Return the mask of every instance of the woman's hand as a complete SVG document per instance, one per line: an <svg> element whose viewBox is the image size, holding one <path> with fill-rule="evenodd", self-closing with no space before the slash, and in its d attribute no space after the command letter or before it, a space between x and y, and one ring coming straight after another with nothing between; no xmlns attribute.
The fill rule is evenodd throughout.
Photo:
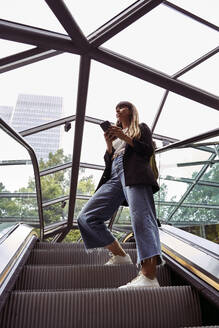
<svg viewBox="0 0 219 328"><path fill-rule="evenodd" d="M111 126L107 131L107 132L110 136L111 140L116 140L114 139L118 138L125 141L127 143L133 147L134 146L133 143L132 138L127 135L123 132L122 128L115 126Z"/></svg>
<svg viewBox="0 0 219 328"><path fill-rule="evenodd" d="M107 131L107 132L109 135L111 140L113 140L117 138L122 139L120 140L125 140L126 136L121 128L116 126L111 126Z"/></svg>

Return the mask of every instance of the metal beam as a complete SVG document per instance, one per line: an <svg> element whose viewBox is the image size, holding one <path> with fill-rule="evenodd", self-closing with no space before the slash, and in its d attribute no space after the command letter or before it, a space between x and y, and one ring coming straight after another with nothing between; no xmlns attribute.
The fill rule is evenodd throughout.
<svg viewBox="0 0 219 328"><path fill-rule="evenodd" d="M137 1L126 9L117 15L105 24L99 28L94 32L88 36L88 40L90 41L93 46L97 47L104 43L124 29L146 14L159 5L164 1L162 0L141 0Z"/></svg>
<svg viewBox="0 0 219 328"><path fill-rule="evenodd" d="M217 31L219 31L219 27L214 24L210 23L209 21L205 20L198 16L192 13L191 12L184 9L168 1L164 1L163 4L183 14L209 27Z"/></svg>
<svg viewBox="0 0 219 328"><path fill-rule="evenodd" d="M64 51L76 54L81 54L81 51L75 46L70 37L62 34L49 31L33 27L4 20L0 19L0 38L7 40L25 43L37 46L46 50L50 50L52 49L65 52Z"/></svg>
<svg viewBox="0 0 219 328"><path fill-rule="evenodd" d="M63 170L72 167L72 162L69 162L67 163L55 166L54 167L43 170L40 172L40 176L43 176L55 173L61 170ZM87 163L84 163L80 162L80 168L86 168L98 170L104 170L104 166L100 165L91 164ZM0 164L1 166L1 162Z"/></svg>
<svg viewBox="0 0 219 328"><path fill-rule="evenodd" d="M75 127L75 131L73 152L72 167L70 183L69 205L68 220L68 226L71 226L73 221L76 195L78 179L80 161L83 133L85 117L85 113L87 97L89 79L90 67L90 60L87 56L82 56L81 59L80 64L79 79L78 86L77 105Z"/></svg>
<svg viewBox="0 0 219 328"><path fill-rule="evenodd" d="M160 153L168 150L175 149L187 146L187 145L192 146L189 144L191 144L198 141L206 140L206 139L215 137L219 135L219 129L214 129L198 135L174 143L158 149L157 148L156 153Z"/></svg>
<svg viewBox="0 0 219 328"><path fill-rule="evenodd" d="M215 109L219 111L219 98L215 95L211 94L204 90L202 90L187 83L180 81L174 79L166 74L147 66L101 47L99 49L95 49L91 51L91 55L93 59L104 64L124 72L131 75L168 90L195 101Z"/></svg>
<svg viewBox="0 0 219 328"><path fill-rule="evenodd" d="M53 12L57 18L68 34L71 38L75 45L77 47L81 50L83 54L89 52L90 45L80 28L74 19L69 10L65 4L62 0L57 1L51 0L45 0L47 4Z"/></svg>
<svg viewBox="0 0 219 328"><path fill-rule="evenodd" d="M206 54L185 67L173 75L172 74L172 78L176 79L194 68L195 67L199 65L206 60L217 53L218 53L219 49L219 47L217 47L215 48ZM161 114L163 108L165 104L169 91L165 91L159 107L154 120L152 124L151 131L154 132L156 125Z"/></svg>
<svg viewBox="0 0 219 328"><path fill-rule="evenodd" d="M29 50L25 51L9 56L0 59L0 73L2 73L30 64L55 56L62 54L62 52L60 51L52 50L48 50L42 49L37 47Z"/></svg>
<svg viewBox="0 0 219 328"><path fill-rule="evenodd" d="M169 176L162 179L165 180L175 182L179 182L191 184L194 183L194 179L184 178L177 178ZM208 181L202 180L200 180L196 182L196 185L200 185L204 186L213 187L219 188L219 182Z"/></svg>

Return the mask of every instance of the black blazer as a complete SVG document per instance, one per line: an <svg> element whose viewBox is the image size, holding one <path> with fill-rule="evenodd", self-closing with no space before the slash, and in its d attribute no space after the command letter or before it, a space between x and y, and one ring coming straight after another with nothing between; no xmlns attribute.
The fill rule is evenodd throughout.
<svg viewBox="0 0 219 328"><path fill-rule="evenodd" d="M139 125L141 131L141 135L140 139L133 138L134 147L126 143L125 152L123 158L124 173L126 186L137 185L151 185L154 194L159 190L159 186L155 178L152 170L149 163L150 158L154 151L153 147L152 138L152 134L149 128L144 122ZM106 151L104 156L105 164L105 169L96 190L110 179L111 174L112 158L115 151L114 147L112 153L110 154ZM126 201L123 205L127 205Z"/></svg>

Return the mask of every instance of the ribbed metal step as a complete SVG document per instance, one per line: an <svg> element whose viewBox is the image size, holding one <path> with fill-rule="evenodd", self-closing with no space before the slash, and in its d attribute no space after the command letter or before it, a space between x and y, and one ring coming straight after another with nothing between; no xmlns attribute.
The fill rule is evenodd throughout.
<svg viewBox="0 0 219 328"><path fill-rule="evenodd" d="M57 243L41 242L37 242L35 246L35 248L40 249L48 249L55 248L53 249L68 248L81 248L85 249L84 243L67 243L65 242L61 243ZM121 243L122 247L125 249L132 249L136 248L136 244L133 242L129 242L131 243Z"/></svg>
<svg viewBox="0 0 219 328"><path fill-rule="evenodd" d="M57 266L34 266L28 265L24 267L15 285L15 289L20 290L34 290L69 289L99 288L116 288L126 283L134 278L137 274L137 270L136 265L118 265L114 266L94 265ZM164 266L158 266L157 275L161 286L166 286L171 285L171 279L169 270Z"/></svg>
<svg viewBox="0 0 219 328"><path fill-rule="evenodd" d="M13 292L7 305L0 316L0 328L74 328L145 328L172 328L201 325L201 319L199 302L189 285L188 286L175 287L132 289L121 290L119 289L52 292Z"/></svg>
<svg viewBox="0 0 219 328"><path fill-rule="evenodd" d="M95 250L91 252L87 253L84 249L78 248L64 248L66 247L58 249L58 252L56 248L48 249L34 249L29 256L27 264L37 265L64 264L103 264L107 262L110 258L109 251L105 249L99 250ZM126 249L126 251L130 256L134 264L136 264L137 256L136 249Z"/></svg>

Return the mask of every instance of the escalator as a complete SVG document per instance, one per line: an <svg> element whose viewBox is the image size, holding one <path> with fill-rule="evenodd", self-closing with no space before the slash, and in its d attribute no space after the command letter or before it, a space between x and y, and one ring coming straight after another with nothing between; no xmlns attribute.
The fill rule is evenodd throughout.
<svg viewBox="0 0 219 328"><path fill-rule="evenodd" d="M95 250L89 254L85 251L83 243L58 243L40 242L32 228L20 223L14 230L10 230L0 245L1 254L5 254L5 268L1 273L1 297L0 328L14 328L39 327L44 328L59 327L149 327L191 327L212 326L216 327L219 322L218 311L218 284L217 277L213 278L215 254L212 253L212 261L209 265L209 279L215 282L213 286L200 278L197 272L197 264L193 265L196 269L196 273L178 261L176 256L171 256L171 246L175 247L173 239L187 243L194 251L198 249L191 241L193 235L183 232L177 236L175 231L165 227L160 230L165 263L159 266L157 272L160 288L141 288L121 290L117 288L135 277L137 273L137 269L135 265L106 266L102 265L108 260L109 255L107 250ZM122 245L136 263L136 252L135 243L129 242ZM186 256L182 253L178 257L182 256L186 263ZM15 238L19 240L15 246ZM204 252L203 244L200 249ZM178 250L172 250L177 254Z"/></svg>

